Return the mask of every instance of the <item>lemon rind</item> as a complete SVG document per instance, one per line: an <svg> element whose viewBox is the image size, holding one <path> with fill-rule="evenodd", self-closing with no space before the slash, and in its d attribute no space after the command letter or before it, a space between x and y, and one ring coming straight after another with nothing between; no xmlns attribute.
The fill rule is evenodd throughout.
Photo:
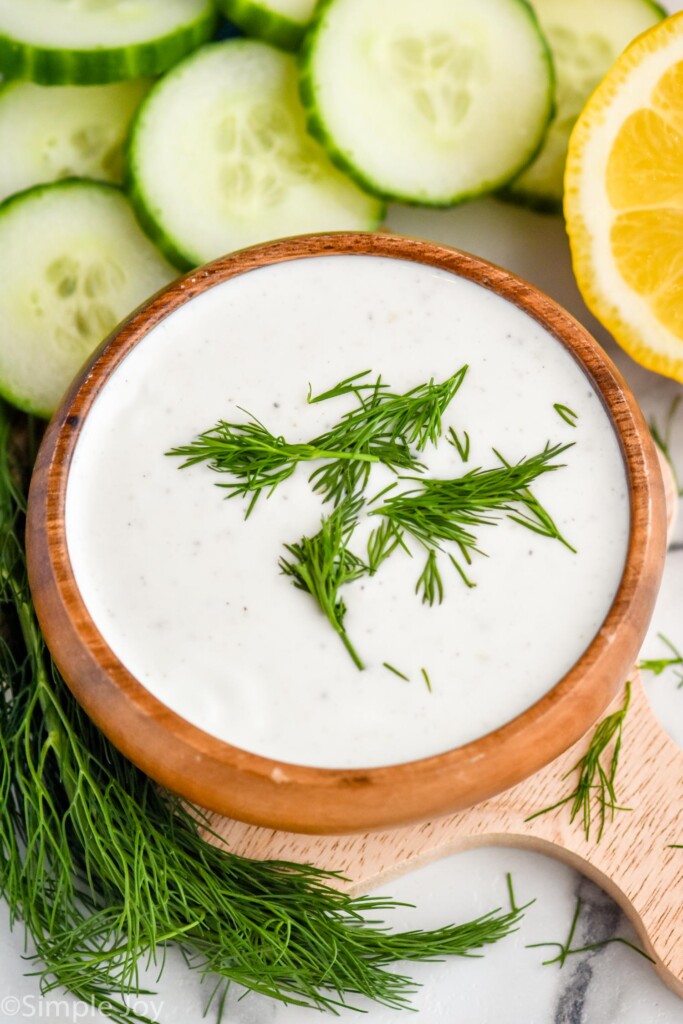
<svg viewBox="0 0 683 1024"><path fill-rule="evenodd" d="M605 176L608 155L626 116L643 106L659 80L672 63L683 60L683 12L661 22L637 38L624 52L590 98L571 136L565 176L565 214L575 277L586 304L632 358L649 369L683 382L683 340L665 327L651 312L648 300L640 296L626 284L616 265L609 242L609 234L613 213L606 191Z"/></svg>

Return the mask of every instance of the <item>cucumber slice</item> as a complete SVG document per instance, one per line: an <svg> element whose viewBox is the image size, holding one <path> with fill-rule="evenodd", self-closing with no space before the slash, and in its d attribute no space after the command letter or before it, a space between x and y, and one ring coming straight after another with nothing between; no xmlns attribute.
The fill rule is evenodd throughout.
<svg viewBox="0 0 683 1024"><path fill-rule="evenodd" d="M388 198L429 205L448 205L501 186L530 161L540 145L553 108L553 76L550 55L533 14L525 0L374 0L322 0L304 43L301 90L311 132L322 141L332 160L367 188Z"/></svg>
<svg viewBox="0 0 683 1024"><path fill-rule="evenodd" d="M22 77L44 85L67 84L100 84L140 77L157 76L210 37L215 27L216 13L212 0L67 0L0 0L0 71L6 79Z"/></svg>
<svg viewBox="0 0 683 1024"><path fill-rule="evenodd" d="M174 277L174 272L140 230L125 195L116 186L74 179L27 190L0 204L0 394L20 408L40 416L50 416L84 360L125 315Z"/></svg>
<svg viewBox="0 0 683 1024"><path fill-rule="evenodd" d="M271 43L276 46L293 51L299 47L306 29L312 18L316 0L257 0L218 0L219 9L236 25L249 35Z"/></svg>
<svg viewBox="0 0 683 1024"><path fill-rule="evenodd" d="M185 269L235 249L274 238L313 231L374 229L383 216L383 204L359 189L330 164L320 146L306 134L303 110L297 94L297 70L294 58L258 41L238 39L208 45L181 63L149 91L134 121L129 150L129 189L141 222L169 258Z"/></svg>
<svg viewBox="0 0 683 1024"><path fill-rule="evenodd" d="M561 212L562 206L564 168L569 137L575 121L590 95L616 58L632 39L664 17L666 11L650 0L564 0L531 0L550 46L556 69L556 111L543 146L533 163L505 189L504 197L545 212Z"/></svg>
<svg viewBox="0 0 683 1024"><path fill-rule="evenodd" d="M123 146L133 114L151 83L147 80L135 80L103 86L59 86L47 87L20 81L9 83L0 89L0 153L11 153L11 159L0 161L0 200L40 183L47 183L68 177L85 177L118 183L123 179Z"/></svg>

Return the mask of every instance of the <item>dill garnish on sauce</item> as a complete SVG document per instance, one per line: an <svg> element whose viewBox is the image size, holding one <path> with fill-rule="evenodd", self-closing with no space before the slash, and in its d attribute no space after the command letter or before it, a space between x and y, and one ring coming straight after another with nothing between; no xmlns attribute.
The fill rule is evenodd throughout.
<svg viewBox="0 0 683 1024"><path fill-rule="evenodd" d="M443 552L443 543L450 543L463 562L452 551L447 557L467 586L474 586L462 564L471 565L473 553L481 553L475 528L496 525L500 518L505 517L539 534L559 541L574 552L548 513L530 491L530 485L543 475L561 468L562 464L552 461L564 453L571 445L546 446L542 452L511 466L494 450L502 465L488 470L477 468L460 477L449 479L410 478L413 488L390 497L380 506L369 511L370 516L381 516L384 522L370 539L374 570L399 545L407 550L407 537L417 542L427 553L425 565L415 587L423 601L431 605L443 600L444 588L436 554Z"/></svg>
<svg viewBox="0 0 683 1024"><path fill-rule="evenodd" d="M344 624L346 606L339 592L343 585L354 581L367 572L366 564L349 550L348 544L357 522L358 513L362 505L362 498L351 498L340 504L328 517L323 517L320 530L312 537L302 537L298 542L284 545L290 558L281 558L280 567L283 574L291 577L295 587L309 593L314 599L340 637L356 666L362 670L364 666L348 636Z"/></svg>
<svg viewBox="0 0 683 1024"><path fill-rule="evenodd" d="M481 554L477 530L507 519L574 550L529 487L541 477L564 466L556 460L572 446L547 443L541 452L512 464L493 448L498 465L487 469L479 467L451 479L431 478L420 460L428 445L436 446L443 433L443 417L467 376L467 364L441 382L431 379L400 394L393 391L380 375L371 381L369 369L349 376L317 395L309 384L307 405L352 399L352 407L343 413L335 425L309 442L293 443L270 432L262 422L251 416L244 424L221 421L186 446L174 448L166 454L184 458L181 469L204 461L214 470L232 479L218 485L227 489L229 497L248 497L246 518L263 492L269 495L293 474L299 463L321 462L308 476L311 489L334 507L330 515L322 517L319 532L284 545L288 556L280 558L280 570L312 597L337 633L358 669L365 665L348 636L345 621L347 606L339 589L365 575L372 576L397 549L412 556L411 541L425 552L425 561L414 590L430 606L444 601L445 588L439 560L446 558L468 589L476 585L467 572L475 553ZM367 541L367 561L349 549L363 508L366 516L382 519ZM373 465L391 471L397 478L366 503L365 495ZM465 431L462 440L451 425L446 438L465 464L470 457L470 437Z"/></svg>

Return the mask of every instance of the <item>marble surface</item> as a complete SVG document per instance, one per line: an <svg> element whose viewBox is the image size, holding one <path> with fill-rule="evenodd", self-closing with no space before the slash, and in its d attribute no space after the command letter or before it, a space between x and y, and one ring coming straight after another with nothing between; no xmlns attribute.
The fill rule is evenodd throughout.
<svg viewBox="0 0 683 1024"><path fill-rule="evenodd" d="M664 986L647 961L621 943L569 958L564 967L542 964L554 951L528 948L530 943L565 940L579 895L583 904L575 945L586 945L617 935L638 941L619 909L602 891L565 866L539 854L514 849L488 848L460 853L393 882L380 891L416 906L395 911L391 924L397 927L432 927L450 920L471 918L496 906L506 906L505 872L512 872L519 902L534 898L518 932L489 950L484 958L406 967L417 983L413 1015L367 1005L364 1019L344 1010L341 1021L365 1019L371 1024L394 1024L402 1020L431 1024L683 1024L683 1001ZM634 390L647 416L663 427L673 400L682 393L680 385L648 373L631 363L589 315L575 288L561 218L536 215L490 199L449 211L390 210L390 229L452 244L503 265L536 284L568 308L605 345ZM105 1021L103 1014L58 992L41 999L36 979L27 975L23 934L19 925L11 932L6 907L0 904L0 1023L31 1018L54 1021ZM177 955L170 954L161 980L148 970L148 985L157 993L139 998L136 1009L165 1024L199 1024L210 989L200 985ZM653 622L642 651L645 658L663 655L660 632L683 645L683 521L679 518ZM334 1018L313 1011L290 1007L234 990L223 1018L231 1024L313 1024ZM674 740L683 746L683 690L672 670L645 680L654 711ZM671 451L683 478L683 403L672 428Z"/></svg>

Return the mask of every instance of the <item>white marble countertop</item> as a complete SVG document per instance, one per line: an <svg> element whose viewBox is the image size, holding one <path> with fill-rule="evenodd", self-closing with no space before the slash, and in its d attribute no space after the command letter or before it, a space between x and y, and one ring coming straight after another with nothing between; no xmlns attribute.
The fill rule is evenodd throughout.
<svg viewBox="0 0 683 1024"><path fill-rule="evenodd" d="M585 945L618 935L638 940L618 908L602 891L565 866L542 855L517 849L487 848L460 853L393 882L381 891L416 907L395 912L391 923L397 927L432 927L450 920L466 920L497 906L507 906L505 872L512 872L519 902L534 898L518 932L489 950L483 958L407 967L419 986L414 999L415 1015L368 1006L368 1024L395 1024L402 1019L430 1024L673 1024L683 1024L683 1002L658 979L647 960L618 943L569 959L564 967L541 964L553 951L527 948L530 943L566 939L578 894L583 904L576 944ZM405 208L392 208L388 221L390 229L451 244L496 262L533 282L565 306L599 338L630 384L646 413L662 426L681 386L640 369L619 350L586 310L574 284L561 218L541 216L489 199L448 211L428 211ZM28 977L21 925L10 931L6 905L0 904L0 1020L106 1021L101 1013L58 992L41 999L36 978ZM161 981L148 971L148 984L157 993L140 998L136 1009L165 1024L199 1024L210 989L200 985L178 956L170 955ZM663 656L659 632L683 645L683 521L679 518L653 622L642 651L645 657ZM289 1007L235 990L223 1018L230 1024L310 1024L332 1018L314 1011ZM683 746L683 691L673 670L645 680L654 711L676 742ZM683 404L673 425L671 450L683 476ZM359 1020L358 1015L343 1011L341 1020ZM672 10L683 9L683 2L666 5Z"/></svg>

